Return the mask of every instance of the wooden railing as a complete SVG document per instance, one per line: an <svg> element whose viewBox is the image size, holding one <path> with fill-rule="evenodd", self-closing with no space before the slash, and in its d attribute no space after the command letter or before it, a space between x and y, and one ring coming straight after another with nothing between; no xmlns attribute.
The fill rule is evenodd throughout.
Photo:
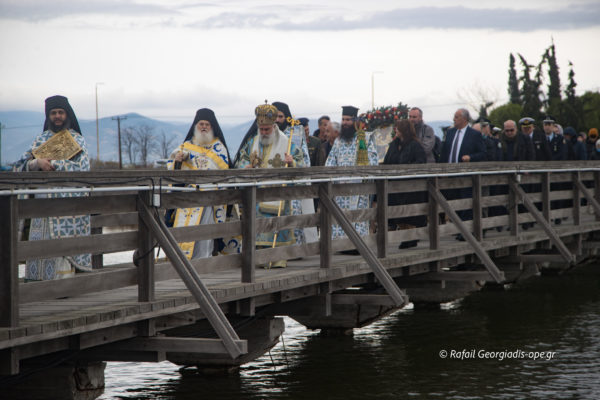
<svg viewBox="0 0 600 400"><path fill-rule="evenodd" d="M575 225L581 224L582 198L600 216L600 165L594 162L556 162L552 163L483 163L458 165L438 164L342 168L315 167L311 169L206 171L125 171L74 173L0 173L0 327L18 327L18 306L22 303L138 285L140 302L151 298L155 282L178 277L170 262L159 262L146 268L138 268L131 263L109 266L63 280L22 283L18 282L18 264L28 259L91 253L98 256L109 253L139 249L142 254L156 243L155 234L142 223L140 202L148 206L157 205L159 210L220 204L239 204L244 211L241 220L218 224L168 229L176 241L192 241L242 235L243 253L190 261L197 273L216 271L225 266L240 269L240 282L255 282L255 265L319 254L321 268L330 268L333 252L357 248L351 239L331 240L330 227L337 217L330 212L257 219L255 212L256 202L310 198L327 202L326 198L355 194L378 195L377 207L343 212L348 221L370 221L379 228L361 240L378 258L385 258L389 253L388 244L417 239L428 240L430 250L440 249L441 238L460 233L466 236L494 279L501 280L491 261L487 266L485 250L477 245L482 240L484 230L502 226L511 228L504 235L518 236L521 224L535 221L543 225L549 238L562 254L560 239L545 222L571 216ZM81 214L92 214L92 236L38 241L18 241L18 221L29 218ZM321 233L319 242L257 250L254 245L256 233L318 226ZM17 196L19 190L26 190L67 186L93 188L90 196L53 199L22 199ZM382 229L390 218L424 215L428 220L427 226L397 231ZM392 206L386 204L388 193L427 192L422 202ZM177 192L168 189L168 185L177 183L216 184L201 191ZM449 200L444 195L450 189L472 190L472 197ZM484 209L496 206L505 206L508 214L486 217ZM463 222L453 212L472 209L473 220ZM509 187L507 194L497 194L488 187ZM118 228L127 225L130 230L111 233L103 228ZM450 216L448 224L440 215ZM541 211L537 212L536 203L542 204ZM355 178L353 183L346 183L349 177ZM564 254L566 262L572 262L568 255Z"/></svg>

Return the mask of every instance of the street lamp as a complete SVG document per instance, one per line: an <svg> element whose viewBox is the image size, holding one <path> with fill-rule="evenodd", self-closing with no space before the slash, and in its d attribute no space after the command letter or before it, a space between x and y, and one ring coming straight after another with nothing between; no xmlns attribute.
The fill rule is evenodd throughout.
<svg viewBox="0 0 600 400"><path fill-rule="evenodd" d="M383 71L373 71L371 75L371 89L372 105L372 109L374 109L374 77L376 73L383 73Z"/></svg>
<svg viewBox="0 0 600 400"><path fill-rule="evenodd" d="M95 97L96 117L96 126L97 146L97 158L98 162L100 159L99 142L100 144L99 137L99 130L98 109L98 85L101 85L105 83L101 82L97 82L95 85Z"/></svg>

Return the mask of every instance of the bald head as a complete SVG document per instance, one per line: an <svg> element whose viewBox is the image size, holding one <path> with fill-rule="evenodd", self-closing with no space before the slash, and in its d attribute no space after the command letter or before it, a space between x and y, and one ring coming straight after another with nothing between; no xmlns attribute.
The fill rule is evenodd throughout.
<svg viewBox="0 0 600 400"><path fill-rule="evenodd" d="M505 135L509 138L515 137L517 132L516 127L516 122L512 120L508 120L504 122L504 131Z"/></svg>

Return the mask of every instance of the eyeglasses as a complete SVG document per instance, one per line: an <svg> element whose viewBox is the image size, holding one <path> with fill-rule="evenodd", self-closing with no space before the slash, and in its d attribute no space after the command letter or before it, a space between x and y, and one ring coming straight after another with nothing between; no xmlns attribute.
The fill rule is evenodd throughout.
<svg viewBox="0 0 600 400"><path fill-rule="evenodd" d="M503 131L508 132L513 132L516 130L514 129L506 129Z"/></svg>

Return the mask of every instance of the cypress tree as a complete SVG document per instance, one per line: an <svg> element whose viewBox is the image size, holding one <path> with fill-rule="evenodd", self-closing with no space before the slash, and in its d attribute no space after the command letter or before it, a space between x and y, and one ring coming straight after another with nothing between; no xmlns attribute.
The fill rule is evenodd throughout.
<svg viewBox="0 0 600 400"><path fill-rule="evenodd" d="M574 79L575 74L573 69L573 65L571 61L569 61L569 65L570 69L569 74L569 82L565 91L565 94L567 97L568 102L572 104L575 102L576 95L575 88L577 84Z"/></svg>
<svg viewBox="0 0 600 400"><path fill-rule="evenodd" d="M520 104L520 94L517 76L517 73L515 67L515 59L512 53L510 53L509 62L509 71L508 90L510 101L509 103Z"/></svg>
<svg viewBox="0 0 600 400"><path fill-rule="evenodd" d="M535 80L530 77L530 69L531 67L520 53L519 55L523 68L523 74L520 79L521 81L521 103L523 106L523 115L536 119L540 119L542 104L539 97L540 92L539 87L541 83L541 78L540 69L538 66L538 72Z"/></svg>
<svg viewBox="0 0 600 400"><path fill-rule="evenodd" d="M548 64L549 83L548 88L548 101L550 102L554 99L561 100L561 92L560 85L559 68L557 63L556 56L555 46L553 42L552 42L551 46L546 50L545 57Z"/></svg>

